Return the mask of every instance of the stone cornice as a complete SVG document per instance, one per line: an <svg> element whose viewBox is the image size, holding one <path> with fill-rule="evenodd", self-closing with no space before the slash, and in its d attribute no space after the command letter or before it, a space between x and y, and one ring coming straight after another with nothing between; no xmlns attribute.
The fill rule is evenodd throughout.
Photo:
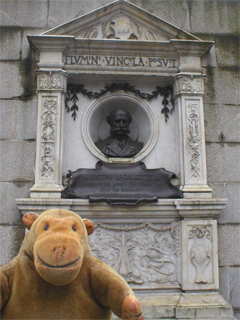
<svg viewBox="0 0 240 320"><path fill-rule="evenodd" d="M82 53L93 52L100 54L102 53L107 54L113 53L116 54L121 54L123 51L125 55L129 53L129 54L133 55L140 52L147 55L160 54L167 54L171 56L184 55L201 56L207 53L213 45L215 43L211 41L187 40L177 40L173 39L169 41L140 41L130 40L108 39L80 39L73 36L45 35L33 36L29 35L28 39L32 47L39 52L63 52L67 51L78 50Z"/></svg>
<svg viewBox="0 0 240 320"><path fill-rule="evenodd" d="M160 218L177 218L181 219L183 217L190 218L216 218L225 207L227 200L223 199L159 199L157 203L151 204L145 204L138 206L115 206L113 207L103 203L89 204L89 200L77 199L28 199L16 199L16 203L22 214L31 211L38 213L40 213L50 208L60 208L74 211L83 217L87 216L89 217L93 215L98 218L112 218L113 213L116 220L117 219L129 220L138 218L139 219L156 218L157 221Z"/></svg>

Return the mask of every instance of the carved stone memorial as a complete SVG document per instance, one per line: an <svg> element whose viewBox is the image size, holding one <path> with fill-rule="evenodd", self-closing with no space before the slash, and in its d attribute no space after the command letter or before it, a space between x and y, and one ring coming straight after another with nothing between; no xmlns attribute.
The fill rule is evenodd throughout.
<svg viewBox="0 0 240 320"><path fill-rule="evenodd" d="M226 199L212 199L212 191L207 182L207 173L203 102L205 77L202 66L202 58L208 54L215 42L203 40L155 16L125 0L119 0L38 35L27 36L31 46L39 57L37 75L38 109L36 148L35 182L30 191L30 198L15 200L22 214L31 211L40 213L49 208L62 208L74 211L82 217L93 220L96 227L95 233L88 238L94 255L113 266L130 284L137 293L142 304L145 319L234 319L232 309L218 292L218 266L217 217L225 207Z"/></svg>

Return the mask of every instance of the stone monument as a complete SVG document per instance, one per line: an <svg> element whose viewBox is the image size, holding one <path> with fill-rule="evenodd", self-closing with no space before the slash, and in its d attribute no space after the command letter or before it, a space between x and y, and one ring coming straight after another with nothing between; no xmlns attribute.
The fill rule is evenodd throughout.
<svg viewBox="0 0 240 320"><path fill-rule="evenodd" d="M204 41L172 25L124 0L120 0L52 29L38 36L28 36L31 47L39 53L37 77L38 93L38 121L35 182L28 199L16 199L21 213L31 211L40 213L49 208L62 208L71 210L94 221L96 230L89 241L95 256L107 262L121 274L131 285L143 306L145 319L234 319L231 308L218 293L219 284L218 275L217 217L225 207L226 199L212 199L212 191L207 182L207 174L203 109L204 81L201 60L215 43L211 41ZM90 198L61 198L63 189L67 187L66 176L69 170L94 170L99 160L105 168L110 165L114 167L137 166L143 161L149 170L158 170L162 168L175 173L175 178L171 177L171 183L182 193L182 197L157 197L156 202L109 206L105 203L90 202ZM110 186L117 194L124 191L124 181L128 181L128 186L141 187L141 181L148 181L144 173L133 176L129 173L120 174L112 181L111 175L98 173L85 177L90 184L97 180L103 192ZM125 124L117 134L109 131L106 125L106 118L114 110L123 108L130 113L117 111L112 119L121 116L120 123L124 120ZM109 148L115 139L114 148Z"/></svg>

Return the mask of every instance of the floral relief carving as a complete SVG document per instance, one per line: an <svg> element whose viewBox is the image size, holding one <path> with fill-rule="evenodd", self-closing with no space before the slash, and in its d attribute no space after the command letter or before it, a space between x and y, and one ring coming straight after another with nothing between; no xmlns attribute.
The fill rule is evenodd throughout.
<svg viewBox="0 0 240 320"><path fill-rule="evenodd" d="M206 267L208 266L211 260L211 234L210 227L208 226L193 226L191 230L189 232L189 238L193 240L193 244L190 249L190 258L191 262L194 266L196 271L195 283L208 283L205 274Z"/></svg>
<svg viewBox="0 0 240 320"><path fill-rule="evenodd" d="M135 287L141 286L147 288L168 286L173 287L178 286L178 261L180 253L180 229L178 220L171 224L165 225L156 225L148 222L136 225L127 226L125 225L117 225L98 223L96 225L96 238L90 243L91 249L94 255L110 265L131 284Z"/></svg>
<svg viewBox="0 0 240 320"><path fill-rule="evenodd" d="M200 149L201 140L199 126L199 116L198 111L199 107L197 103L192 103L188 105L188 148L191 155L190 160L190 165L191 177L195 179L196 181L200 175L200 153L199 149Z"/></svg>
<svg viewBox="0 0 240 320"><path fill-rule="evenodd" d="M42 128L41 147L42 151L41 158L41 175L45 177L46 178L52 178L54 173L54 162L55 156L54 152L55 142L55 134L56 108L57 104L56 100L52 99L46 99L43 104L44 107L41 119L42 119Z"/></svg>

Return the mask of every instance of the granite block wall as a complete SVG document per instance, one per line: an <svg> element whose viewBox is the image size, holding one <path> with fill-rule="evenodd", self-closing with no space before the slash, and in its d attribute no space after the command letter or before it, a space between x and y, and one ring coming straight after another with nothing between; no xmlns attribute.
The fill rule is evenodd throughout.
<svg viewBox="0 0 240 320"><path fill-rule="evenodd" d="M223 296L234 308L236 317L240 318L240 209L240 86L239 71L240 1L234 0L129 0L134 4L181 28L186 30L205 40L215 40L215 46L203 60L203 66L207 77L206 84L206 95L204 100L207 153L208 182L213 191L213 197L228 198L228 205L219 218L219 252L220 274L220 292ZM1 37L0 42L0 187L1 200L0 223L1 248L0 261L1 265L16 255L24 235L24 231L21 224L21 218L15 203L15 199L29 197L29 190L34 182L37 107L36 86L34 71L37 66L37 55L30 51L26 34L37 35L49 29L114 1L110 0L2 0L0 10Z"/></svg>

